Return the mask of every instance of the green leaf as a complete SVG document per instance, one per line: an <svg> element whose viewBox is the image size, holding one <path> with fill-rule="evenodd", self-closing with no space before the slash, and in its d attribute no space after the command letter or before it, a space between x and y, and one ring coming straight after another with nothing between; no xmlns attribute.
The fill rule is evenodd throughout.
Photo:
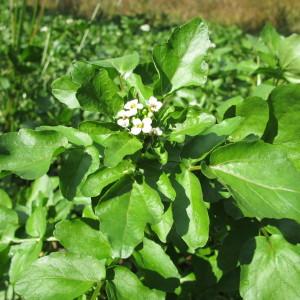
<svg viewBox="0 0 300 300"><path fill-rule="evenodd" d="M98 204L96 212L100 220L100 230L105 234L106 234L112 246L113 253L113 257L128 258L132 253L134 248L143 240L145 227L147 223L154 224L160 222L163 212L163 207L158 193L145 183L139 184L135 182L131 191L124 194Z"/></svg>
<svg viewBox="0 0 300 300"><path fill-rule="evenodd" d="M170 232L174 222L173 217L172 205L170 205L170 206L167 210L163 215L161 221L155 224L151 225L151 229L155 232L160 240L161 241L164 243L168 242L167 241L167 237L169 233Z"/></svg>
<svg viewBox="0 0 300 300"><path fill-rule="evenodd" d="M69 107L71 109L80 108L80 105L76 97L76 95L77 91L80 86L81 85L72 81L71 77L66 75L59 78L54 81L51 86L53 95L62 103Z"/></svg>
<svg viewBox="0 0 300 300"><path fill-rule="evenodd" d="M76 62L72 64L72 67L70 73L72 80L75 83L81 85L88 81L92 79L95 74L95 67L90 64L86 62L78 61L76 61Z"/></svg>
<svg viewBox="0 0 300 300"><path fill-rule="evenodd" d="M160 94L167 94L183 87L192 86L198 86L206 82L207 66L203 59L207 51L211 44L209 38L207 26L199 19L197 18L188 23L176 28L173 32L170 38L166 44L156 46L153 51L153 58L160 77L156 87L157 92Z"/></svg>
<svg viewBox="0 0 300 300"><path fill-rule="evenodd" d="M126 77L126 81L129 86L129 87L133 87L136 92L138 96L138 97L142 103L146 104L146 102L153 94L153 89L149 86L144 85L144 84L140 75L132 73L130 76Z"/></svg>
<svg viewBox="0 0 300 300"><path fill-rule="evenodd" d="M300 107L300 85L292 85L281 86L275 89L271 95L269 100L271 108L272 113L275 119L277 130L277 134L274 140L274 143L280 145L287 150L288 158L294 163L296 167L300 170L300 125L299 121ZM275 129L271 128L272 132L270 133L276 132Z"/></svg>
<svg viewBox="0 0 300 300"><path fill-rule="evenodd" d="M125 132L120 132L120 133L109 136L105 141L104 161L104 165L108 167L115 167L123 160L125 156L133 154L139 150L143 147L142 143L135 137Z"/></svg>
<svg viewBox="0 0 300 300"><path fill-rule="evenodd" d="M0 171L10 171L25 179L31 180L40 177L48 171L53 156L56 150L67 145L67 139L57 132L43 131L35 131L28 129L21 129L18 133L14 132L1 135L0 138Z"/></svg>
<svg viewBox="0 0 300 300"><path fill-rule="evenodd" d="M139 57L138 53L134 52L133 54L126 55L121 57L113 58L102 60L91 61L90 63L93 65L104 68L113 68L117 70L120 74L124 76L127 73L131 74L130 73L136 68L139 63Z"/></svg>
<svg viewBox="0 0 300 300"><path fill-rule="evenodd" d="M76 96L79 102L81 107L85 110L96 112L101 112L112 118L121 110L123 102L122 98L118 94L118 88L109 76L108 72L104 69L101 69L98 74L94 76L92 80L88 81L81 86L78 90Z"/></svg>
<svg viewBox="0 0 300 300"><path fill-rule="evenodd" d="M299 286L300 278L300 249L299 245L293 245L288 243L279 235L273 235L268 238L260 236L255 238L255 243L252 239L248 244L245 245L241 258L240 293L244 300L258 300L256 299L267 300L298 299L300 296Z"/></svg>
<svg viewBox="0 0 300 300"><path fill-rule="evenodd" d="M199 134L205 130L215 124L215 118L213 115L205 113L200 113L199 111L191 110L190 110L187 115L186 120L182 123L178 123L175 128L173 128L171 134L170 132L169 139L170 141L174 141L180 143L184 142L185 138L186 135L191 136L195 136Z"/></svg>
<svg viewBox="0 0 300 300"><path fill-rule="evenodd" d="M96 258L100 260L111 257L111 249L106 237L99 231L94 229L79 219L73 220L64 220L57 224L56 224L55 228L54 235L59 241L69 252L77 254L81 254L85 256L91 256Z"/></svg>
<svg viewBox="0 0 300 300"><path fill-rule="evenodd" d="M158 244L144 237L143 243L143 247L140 249L135 251L133 255L136 262L139 267L146 270L150 270L159 274L165 279L170 278L181 278L176 267L170 258L165 252L163 248Z"/></svg>
<svg viewBox="0 0 300 300"><path fill-rule="evenodd" d="M69 142L79 146L88 146L92 144L93 142L90 136L89 135L74 128L60 125L56 126L41 126L37 128L37 130L48 131L55 131L60 133L65 137L67 138Z"/></svg>
<svg viewBox="0 0 300 300"><path fill-rule="evenodd" d="M120 128L114 123L108 123L92 121L86 121L81 123L79 127L81 131L82 131L89 134L95 143L97 143L104 146L105 144L106 139L112 135L118 133Z"/></svg>
<svg viewBox="0 0 300 300"><path fill-rule="evenodd" d="M47 223L47 209L44 207L37 207L32 214L28 219L26 223L26 231L30 236L34 237L38 237L42 238L44 235L46 231Z"/></svg>
<svg viewBox="0 0 300 300"><path fill-rule="evenodd" d="M243 120L238 129L234 131L231 135L231 141L239 141L245 138L249 135L255 135L260 138L263 134L267 124L269 117L269 111L267 102L260 98L256 97L251 97L253 98L248 98L244 101L236 106L236 115L242 117Z"/></svg>
<svg viewBox="0 0 300 300"><path fill-rule="evenodd" d="M184 146L182 150L181 157L189 159L193 159L195 162L203 159L213 150L219 145L225 142L226 140L239 126L242 123L243 119L242 117L232 117L234 118L225 119L220 123L214 125L203 132L197 136L189 140Z"/></svg>
<svg viewBox="0 0 300 300"><path fill-rule="evenodd" d="M9 208L0 205L0 251L2 251L9 243L14 236L15 231L18 227L18 217L17 213L13 210Z"/></svg>
<svg viewBox="0 0 300 300"><path fill-rule="evenodd" d="M9 252L13 255L9 271L10 282L14 284L20 277L25 270L36 260L37 260L42 249L42 245L43 245L42 241L39 241L35 242L29 242L23 243L20 245L13 246Z"/></svg>
<svg viewBox="0 0 300 300"><path fill-rule="evenodd" d="M176 197L176 192L172 185L171 181L169 177L166 173L162 173L160 176L158 181L157 182L157 186L159 191L165 196L172 201L174 201Z"/></svg>
<svg viewBox="0 0 300 300"><path fill-rule="evenodd" d="M193 253L196 249L205 245L208 239L209 231L209 219L207 209L203 199L201 186L198 178L182 165L180 173L176 175L176 179L177 183L175 188L177 195L173 205L173 211L175 226L177 232L185 242L189 248L189 250Z"/></svg>
<svg viewBox="0 0 300 300"><path fill-rule="evenodd" d="M230 145L219 148L212 153L210 161L210 170L217 176L218 180L226 186L232 194L245 216L261 218L290 218L300 222L300 204L299 200L300 194L300 174L288 159L285 153L277 146L260 142L248 143L244 142Z"/></svg>
<svg viewBox="0 0 300 300"><path fill-rule="evenodd" d="M283 71L283 75L286 80L292 83L300 83L300 35L294 34L286 38L281 39L279 45L278 54L280 66Z"/></svg>
<svg viewBox="0 0 300 300"><path fill-rule="evenodd" d="M124 176L128 174L133 173L135 169L134 165L128 160L125 160L120 162L117 166L110 168L102 168L90 175L88 177L81 189L83 194L88 197L95 197L101 194L103 188L112 183L118 180Z"/></svg>
<svg viewBox="0 0 300 300"><path fill-rule="evenodd" d="M8 194L7 194L5 190L1 189L0 190L0 206L3 206L8 208L12 208L12 201Z"/></svg>
<svg viewBox="0 0 300 300"><path fill-rule="evenodd" d="M63 161L60 173L60 185L61 191L65 198L72 200L76 195L78 186L80 185L86 176L89 169L92 163L92 157L83 149L76 148L78 149L71 149L66 152L66 159Z"/></svg>
<svg viewBox="0 0 300 300"><path fill-rule="evenodd" d="M16 292L26 299L35 300L72 300L88 291L96 282L99 282L105 278L105 271L104 264L95 258L67 253L53 253L50 255L39 259L35 262L25 271L17 282L15 288Z"/></svg>
<svg viewBox="0 0 300 300"><path fill-rule="evenodd" d="M109 280L106 286L106 290L109 300L126 300L130 299L135 300L140 300L144 299L151 300L162 300L166 298L163 292L157 290L151 289L143 285L136 275L126 268L127 267L118 266L114 268L114 276L113 280Z"/></svg>

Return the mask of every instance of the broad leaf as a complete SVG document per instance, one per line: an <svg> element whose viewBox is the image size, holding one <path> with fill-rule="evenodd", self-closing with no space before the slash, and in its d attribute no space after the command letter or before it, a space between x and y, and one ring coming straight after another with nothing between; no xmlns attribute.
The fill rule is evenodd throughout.
<svg viewBox="0 0 300 300"><path fill-rule="evenodd" d="M203 199L201 186L198 178L182 165L181 172L175 176L178 184L175 187L177 195L173 205L173 211L175 226L177 232L185 242L192 253L196 249L205 245L208 239L209 231L209 219L207 209Z"/></svg>
<svg viewBox="0 0 300 300"><path fill-rule="evenodd" d="M42 245L43 245L42 241L39 241L35 242L29 242L23 243L20 245L13 246L10 251L10 254L13 256L12 259L9 271L10 282L14 284L20 277L25 270L36 260L37 260L42 249Z"/></svg>
<svg viewBox="0 0 300 300"><path fill-rule="evenodd" d="M103 188L112 183L118 180L122 177L128 174L133 173L135 169L132 163L128 159L120 162L117 166L110 168L102 168L90 175L88 177L82 187L81 190L84 195L90 197L95 197L101 194Z"/></svg>
<svg viewBox="0 0 300 300"><path fill-rule="evenodd" d="M267 102L257 97L251 97L253 98L248 98L240 104L236 105L236 115L242 117L243 120L238 128L231 135L231 141L239 141L245 138L249 135L254 135L260 138L263 134L269 118L269 111Z"/></svg>
<svg viewBox="0 0 300 300"><path fill-rule="evenodd" d="M17 229L18 225L18 218L17 213L13 210L4 206L0 206L0 251L4 249L9 243L14 236L15 230Z"/></svg>
<svg viewBox="0 0 300 300"><path fill-rule="evenodd" d="M277 146L260 142L253 143L238 143L222 147L214 151L211 156L210 167L211 171L217 176L218 180L226 186L232 194L245 216L261 218L289 218L300 221L300 204L299 200L300 194L300 174L288 159L285 153Z"/></svg>
<svg viewBox="0 0 300 300"><path fill-rule="evenodd" d="M54 81L51 86L53 95L62 103L72 109L79 108L80 108L80 105L76 97L76 95L77 91L80 86L80 84L73 82L70 76L62 76Z"/></svg>
<svg viewBox="0 0 300 300"><path fill-rule="evenodd" d="M8 194L7 194L5 190L1 189L0 190L0 206L3 206L8 208L12 208L12 203L11 199Z"/></svg>
<svg viewBox="0 0 300 300"><path fill-rule="evenodd" d="M28 219L26 223L26 232L30 235L34 237L38 237L42 238L44 235L46 231L47 221L47 209L44 207L37 207Z"/></svg>
<svg viewBox="0 0 300 300"><path fill-rule="evenodd" d="M78 219L74 220L66 220L62 221L55 226L54 236L58 239L61 244L70 252L94 257L100 260L106 258L111 258L111 249L109 244L105 236L99 231L94 229L82 221Z"/></svg>
<svg viewBox="0 0 300 300"><path fill-rule="evenodd" d="M178 271L174 264L168 255L167 255L162 247L151 240L144 238L143 243L143 247L140 249L135 251L133 255L136 262L139 267L143 269L152 271L157 273L161 275L164 279L171 278L180 278Z"/></svg>
<svg viewBox="0 0 300 300"><path fill-rule="evenodd" d="M139 62L139 57L138 53L135 52L135 53L127 55L121 57L113 58L102 60L91 61L90 63L93 65L104 68L113 68L117 70L121 75L126 75L131 73L137 66Z"/></svg>
<svg viewBox="0 0 300 300"><path fill-rule="evenodd" d="M112 199L101 202L97 207L96 212L100 220L100 230L105 234L106 234L112 246L113 253L113 257L127 258L132 254L134 247L138 245L143 240L145 227L147 223L153 224L159 222L163 213L163 206L157 192L151 188L145 183L140 184L134 183L131 191Z"/></svg>
<svg viewBox="0 0 300 300"><path fill-rule="evenodd" d="M41 126L37 128L39 130L46 131L46 130L59 132L60 133L65 137L67 138L69 142L79 146L87 146L91 145L93 141L89 135L74 128L60 125L56 126Z"/></svg>
<svg viewBox="0 0 300 300"><path fill-rule="evenodd" d="M30 266L22 275L18 280L15 287L16 292L26 299L35 300L72 300L83 294L91 288L95 283L105 279L105 271L104 264L95 258L67 253L53 253L50 255L39 259Z"/></svg>
<svg viewBox="0 0 300 300"><path fill-rule="evenodd" d="M101 69L97 75L91 80L83 84L78 90L76 96L79 102L81 107L85 110L104 113L111 118L115 116L119 110L121 110L123 102L122 98L118 94L118 89L116 85L110 77L108 73L105 69Z"/></svg>
<svg viewBox="0 0 300 300"><path fill-rule="evenodd" d="M260 236L255 238L255 242L252 240L244 246L241 258L240 293L244 300L258 300L256 299L267 300L298 299L300 296L299 286L300 278L300 249L299 245L293 245L288 243L279 235L274 235L268 238Z"/></svg>
<svg viewBox="0 0 300 300"><path fill-rule="evenodd" d="M52 158L56 150L67 145L67 139L57 132L45 131L35 131L28 129L21 129L18 133L14 132L1 135L0 138L0 171L10 171L25 179L34 179L40 177L48 171Z"/></svg>
<svg viewBox="0 0 300 300"><path fill-rule="evenodd" d="M286 149L289 159L292 160L296 167L300 170L300 125L299 121L300 107L300 85L288 85L276 88L272 93L269 100L272 109L272 113L275 119L274 121L277 128L277 134L273 142L280 145ZM271 128L272 132L271 133L275 132L275 128Z"/></svg>
<svg viewBox="0 0 300 300"><path fill-rule="evenodd" d="M209 39L207 26L199 19L197 18L175 29L169 40L166 44L156 46L153 51L153 58L160 77L156 87L158 94L165 94L170 93L180 88L190 86L199 86L206 82L207 66L203 59L207 51L211 44Z"/></svg>
<svg viewBox="0 0 300 300"><path fill-rule="evenodd" d="M136 275L126 268L127 267L118 266L114 268L114 275L113 279L108 281L106 286L106 290L108 297L108 299L113 300L126 300L130 299L135 300L140 300L144 299L151 300L162 300L166 298L163 292L157 290L151 289L143 285Z"/></svg>
<svg viewBox="0 0 300 300"><path fill-rule="evenodd" d="M169 135L169 139L170 141L174 141L180 143L184 141L185 140L185 136L195 136L199 134L205 130L215 124L215 118L213 115L205 113L201 113L198 111L190 110L187 115L186 120L182 123L178 123L174 129L173 127L171 134Z"/></svg>
<svg viewBox="0 0 300 300"><path fill-rule="evenodd" d="M135 137L125 132L121 132L108 137L105 141L104 162L105 166L110 167L115 167L123 160L125 156L133 154L139 150L143 147L142 143Z"/></svg>

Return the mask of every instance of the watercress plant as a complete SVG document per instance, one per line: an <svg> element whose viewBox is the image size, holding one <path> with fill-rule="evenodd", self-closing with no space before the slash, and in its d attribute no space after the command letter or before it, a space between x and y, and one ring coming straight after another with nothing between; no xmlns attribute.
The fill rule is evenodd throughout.
<svg viewBox="0 0 300 300"><path fill-rule="evenodd" d="M154 47L152 63L140 64L138 53L105 60L75 62L70 72L54 81L52 87L54 96L71 109L84 111L86 119L76 128L61 126L45 126L0 135L0 173L3 177L12 173L26 180L36 180L24 191L27 201L19 207L20 217L13 208L9 196L1 190L0 252L4 262L10 256L9 280L16 294L28 300L109 299L127 300L132 299L298 299L298 286L300 278L299 224L300 220L300 129L298 120L300 112L300 85L288 82L294 70L289 67L288 76L280 77L281 82L274 83L265 96L236 97L224 102L213 112L204 111L197 103L186 105L175 96L183 88L205 85L208 69L205 57L208 51L213 51L207 27L200 19L195 19L173 31L168 42Z"/></svg>

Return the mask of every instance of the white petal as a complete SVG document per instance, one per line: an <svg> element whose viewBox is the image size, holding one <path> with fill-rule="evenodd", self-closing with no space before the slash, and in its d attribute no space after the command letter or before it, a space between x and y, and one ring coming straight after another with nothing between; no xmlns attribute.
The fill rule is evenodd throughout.
<svg viewBox="0 0 300 300"><path fill-rule="evenodd" d="M127 119L118 119L117 122L118 125L124 128L128 127L129 125L129 120Z"/></svg>
<svg viewBox="0 0 300 300"><path fill-rule="evenodd" d="M158 101L157 98L156 98L153 96L151 96L148 101L148 103L150 106L155 105L156 105L157 101Z"/></svg>
<svg viewBox="0 0 300 300"><path fill-rule="evenodd" d="M157 128L153 128L153 133L158 136L161 136L163 132L162 131L159 127L155 127Z"/></svg>
<svg viewBox="0 0 300 300"><path fill-rule="evenodd" d="M141 125L142 123L142 121L138 118L136 118L132 120L132 124L136 127Z"/></svg>
<svg viewBox="0 0 300 300"><path fill-rule="evenodd" d="M148 133L152 132L152 126L149 124L145 125L142 129L142 130L144 133Z"/></svg>
<svg viewBox="0 0 300 300"><path fill-rule="evenodd" d="M144 121L142 121L144 126L148 126L152 124L152 119L147 117L142 120Z"/></svg>
<svg viewBox="0 0 300 300"><path fill-rule="evenodd" d="M139 127L132 127L131 132L133 135L137 135L140 134L142 129Z"/></svg>
<svg viewBox="0 0 300 300"><path fill-rule="evenodd" d="M142 110L144 106L142 105L144 104L139 103L137 105L137 109L141 110L141 108Z"/></svg>
<svg viewBox="0 0 300 300"><path fill-rule="evenodd" d="M128 117L131 117L136 115L137 113L137 109L131 109L126 112L126 113Z"/></svg>
<svg viewBox="0 0 300 300"><path fill-rule="evenodd" d="M160 108L162 107L163 104L161 103L163 102L157 101L156 105L157 109L157 111L161 109Z"/></svg>
<svg viewBox="0 0 300 300"><path fill-rule="evenodd" d="M118 112L117 115L118 118L123 118L127 116L126 113L126 111L124 110L122 110Z"/></svg>

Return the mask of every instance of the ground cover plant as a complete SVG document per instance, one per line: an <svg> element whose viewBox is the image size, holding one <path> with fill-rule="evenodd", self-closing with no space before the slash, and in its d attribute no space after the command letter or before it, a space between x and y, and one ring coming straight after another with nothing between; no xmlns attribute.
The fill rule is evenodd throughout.
<svg viewBox="0 0 300 300"><path fill-rule="evenodd" d="M229 56L220 60L233 50L216 47L210 39L207 25L200 19L195 19L173 30L167 42L154 46L151 59L140 58L136 51L117 58L95 59L83 59L73 62L68 72L54 80L51 85L53 95L60 103L81 116L77 126L63 123L21 129L17 132L3 133L0 137L0 175L4 180L20 180L22 184L19 192L0 190L0 269L3 299L53 300L86 299L298 299L300 275L299 265L300 179L300 138L299 134L300 94L300 71L299 36L282 37L270 26L265 27L259 39L241 36L237 30L230 34L240 37L241 58L251 49L254 58L237 63ZM223 43L215 37L216 45ZM225 93L229 99L222 102Z"/></svg>

